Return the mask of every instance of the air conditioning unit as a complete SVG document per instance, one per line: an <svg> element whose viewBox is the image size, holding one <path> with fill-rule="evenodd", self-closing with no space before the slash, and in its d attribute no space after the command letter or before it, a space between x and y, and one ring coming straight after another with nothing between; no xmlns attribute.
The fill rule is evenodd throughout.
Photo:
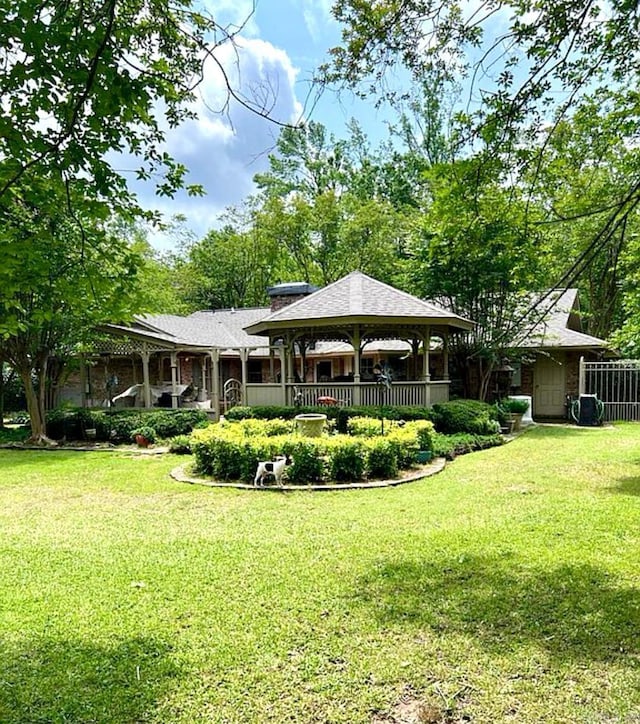
<svg viewBox="0 0 640 724"><path fill-rule="evenodd" d="M578 399L573 401L571 411L572 419L580 426L598 426L602 424L604 409L603 403L594 394L582 394Z"/></svg>

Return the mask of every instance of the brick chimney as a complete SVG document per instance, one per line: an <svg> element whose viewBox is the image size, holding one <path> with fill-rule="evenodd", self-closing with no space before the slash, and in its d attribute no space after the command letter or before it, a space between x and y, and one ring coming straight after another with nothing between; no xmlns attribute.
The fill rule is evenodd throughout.
<svg viewBox="0 0 640 724"><path fill-rule="evenodd" d="M318 290L315 286L306 282L292 282L290 283L283 283L267 288L267 292L270 298L270 311L274 312L303 298Z"/></svg>

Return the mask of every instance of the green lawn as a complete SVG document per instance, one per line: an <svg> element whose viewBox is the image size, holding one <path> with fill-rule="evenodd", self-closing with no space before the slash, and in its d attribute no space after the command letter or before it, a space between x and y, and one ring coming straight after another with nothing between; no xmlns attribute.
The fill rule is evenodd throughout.
<svg viewBox="0 0 640 724"><path fill-rule="evenodd" d="M628 424L606 429L537 428L508 445L456 459L442 474L420 482L383 490L283 494L187 486L170 481L167 472L184 458L77 452L0 451L0 721L4 724L48 723L193 722L391 722L397 703L415 698L423 703L421 722L588 722L594 724L640 721L640 427Z"/></svg>

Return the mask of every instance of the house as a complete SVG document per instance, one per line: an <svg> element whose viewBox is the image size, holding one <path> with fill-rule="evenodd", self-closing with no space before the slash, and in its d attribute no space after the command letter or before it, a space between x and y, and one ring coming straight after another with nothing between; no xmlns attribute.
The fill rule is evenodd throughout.
<svg viewBox="0 0 640 724"><path fill-rule="evenodd" d="M281 284L268 289L272 306L263 308L204 311L187 316L163 315L139 317L130 325L106 325L102 330L107 338L85 360L66 392L66 398L83 405L190 406L211 409L215 416L232 404L267 405L328 402L356 404L378 404L382 393L373 371L376 364L393 374L394 384L384 392L387 404L429 405L449 398L448 347L450 334L471 328L473 323L432 303L424 301L358 272L354 272L320 290L306 283Z"/></svg>
<svg viewBox="0 0 640 724"><path fill-rule="evenodd" d="M434 303L424 301L359 272L354 272L320 290L307 283L279 284L269 289L270 307L201 311L188 316L164 315L137 317L131 325L108 325L102 329L107 337L84 362L66 392L66 398L83 405L198 407L211 410L214 417L232 405L335 404L366 404L429 405L449 399L450 382L448 352L450 335L472 329L472 322ZM549 296L543 322L535 326L516 349L521 362L509 364L508 392L532 395L534 416L563 417L566 394L578 394L577 372L580 355L601 355L606 343L582 333L576 289ZM390 389L382 390L373 371L377 368L389 371L393 380Z"/></svg>
<svg viewBox="0 0 640 724"><path fill-rule="evenodd" d="M529 330L524 338L514 343L514 351L521 361L510 363L514 368L510 383L512 393L531 396L533 415L535 419L556 418L565 418L567 413L567 398L576 398L579 393L579 379L580 359L597 360L610 351L604 340L585 334L582 330L582 318L580 313L578 289L571 289L551 291L541 302L536 311L539 321Z"/></svg>

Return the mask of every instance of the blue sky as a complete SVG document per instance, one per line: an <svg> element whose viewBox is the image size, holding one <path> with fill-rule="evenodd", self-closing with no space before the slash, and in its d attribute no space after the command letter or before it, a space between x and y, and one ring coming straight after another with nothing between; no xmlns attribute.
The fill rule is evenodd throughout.
<svg viewBox="0 0 640 724"><path fill-rule="evenodd" d="M249 97L257 95L264 100L274 118L282 122L297 122L303 116L322 122L338 136L345 136L345 124L355 115L372 128L376 123L376 112L371 106L326 92L312 109L309 104L310 82L316 69L327 57L327 50L340 41L340 28L330 15L330 0L258 0L251 16L252 2L245 0L205 0L220 24L238 24L250 16L238 41L238 54L229 46L222 48L218 55L234 85ZM181 213L187 220L186 225L199 238L216 225L218 218L225 208L241 203L253 190L252 176L268 167L268 154L273 150L279 131L277 126L232 103L227 113L216 112L224 105L225 96L220 73L210 64L196 104L198 119L167 133L167 150L190 169L188 182L202 184L207 192L204 198L190 198L184 193L172 200L156 198L151 185L131 184L146 207L161 210L166 217ZM170 248L173 240L165 235L153 233L149 239L159 248Z"/></svg>
<svg viewBox="0 0 640 724"><path fill-rule="evenodd" d="M294 124L304 118L319 121L340 139L346 137L346 124L355 116L375 148L386 135L385 118L369 103L327 90L315 105L310 101L311 81L319 65L328 60L328 49L341 43L341 29L331 15L332 0L255 0L255 10L253 0L198 0L207 6L219 25L231 28L244 25L235 48L229 45L222 46L215 56L223 65L233 87L248 97L262 99L275 120ZM221 223L219 218L226 208L238 205L254 191L253 176L268 167L268 155L273 151L279 132L279 127L231 102L225 113L220 113L227 99L221 73L210 61L195 104L197 119L167 133L167 150L190 170L187 183L201 183L207 193L203 198L191 198L182 193L172 200L155 197L152 184L131 183L145 207L160 210L167 220L178 213L186 218L186 228L199 238ZM474 94L467 88L460 99L463 105L477 103L479 87L490 88L501 68L502 46L498 43L476 77ZM491 15L485 30L499 37L508 28L508 15L503 11ZM159 249L169 249L176 244L174 236L152 232L149 239ZM481 0L464 0L465 13L471 18L482 5ZM528 63L523 56L519 74L525 71Z"/></svg>

